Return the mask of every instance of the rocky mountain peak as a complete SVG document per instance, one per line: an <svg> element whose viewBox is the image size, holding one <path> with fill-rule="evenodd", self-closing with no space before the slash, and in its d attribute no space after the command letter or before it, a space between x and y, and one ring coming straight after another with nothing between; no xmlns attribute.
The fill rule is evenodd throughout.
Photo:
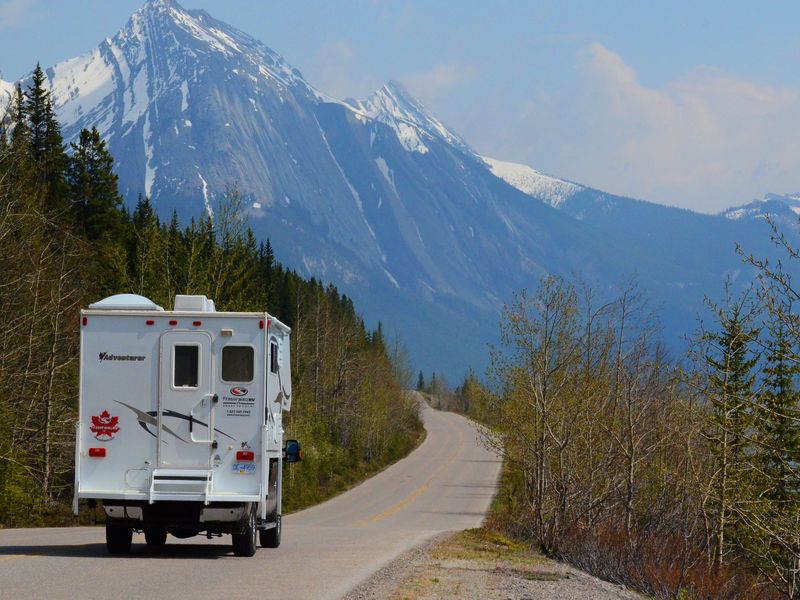
<svg viewBox="0 0 800 600"><path fill-rule="evenodd" d="M426 154L428 149L425 138L435 137L468 153L473 154L466 142L450 130L399 82L391 80L364 100L346 100L347 104L362 116L382 122L393 128L401 142L407 150Z"/></svg>

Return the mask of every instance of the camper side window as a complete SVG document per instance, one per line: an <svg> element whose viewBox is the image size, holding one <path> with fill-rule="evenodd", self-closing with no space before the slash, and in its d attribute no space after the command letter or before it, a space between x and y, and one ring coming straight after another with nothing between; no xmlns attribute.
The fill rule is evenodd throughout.
<svg viewBox="0 0 800 600"><path fill-rule="evenodd" d="M222 350L222 380L226 382L235 382L239 383L252 381L254 377L254 348L250 346L244 346L226 345Z"/></svg>
<svg viewBox="0 0 800 600"><path fill-rule="evenodd" d="M199 346L195 345L176 345L174 348L173 373L173 385L177 388L196 388L198 385L199 361Z"/></svg>
<svg viewBox="0 0 800 600"><path fill-rule="evenodd" d="M278 373L279 366L278 357L278 346L277 341L273 339L270 342L270 373Z"/></svg>

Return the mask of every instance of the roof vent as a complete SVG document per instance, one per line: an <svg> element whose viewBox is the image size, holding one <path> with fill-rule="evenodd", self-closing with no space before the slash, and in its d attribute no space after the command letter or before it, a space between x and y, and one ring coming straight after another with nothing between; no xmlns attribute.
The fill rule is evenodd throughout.
<svg viewBox="0 0 800 600"><path fill-rule="evenodd" d="M204 295L175 295L174 311L195 312L216 312L215 309L214 301L208 298Z"/></svg>
<svg viewBox="0 0 800 600"><path fill-rule="evenodd" d="M89 305L89 309L114 310L158 311L165 310L149 299L141 295L124 293L125 294L116 294Z"/></svg>

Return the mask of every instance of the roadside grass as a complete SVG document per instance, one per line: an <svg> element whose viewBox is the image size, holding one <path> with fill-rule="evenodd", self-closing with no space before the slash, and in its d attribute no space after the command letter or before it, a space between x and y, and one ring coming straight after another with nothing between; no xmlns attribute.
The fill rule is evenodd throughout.
<svg viewBox="0 0 800 600"><path fill-rule="evenodd" d="M434 559L445 560L492 561L493 560L514 563L526 563L537 560L537 556L525 544L511 539L495 531L485 528L475 528L462 531L449 538L432 550L431 555Z"/></svg>
<svg viewBox="0 0 800 600"><path fill-rule="evenodd" d="M543 582L555 582L563 579L567 576L553 570L553 562L535 553L528 545L511 539L489 528L476 528L458 532L438 542L429 552L429 560L415 566L412 571L400 584L391 597L395 600L421 600L437 598L478 598L503 597L503 590L507 589L510 581L514 579Z"/></svg>

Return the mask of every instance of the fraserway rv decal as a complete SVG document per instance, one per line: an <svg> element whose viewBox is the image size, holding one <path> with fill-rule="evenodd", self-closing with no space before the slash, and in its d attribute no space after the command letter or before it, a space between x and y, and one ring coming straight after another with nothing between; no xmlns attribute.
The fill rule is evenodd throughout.
<svg viewBox="0 0 800 600"><path fill-rule="evenodd" d="M112 440L114 436L121 428L117 425L120 417L112 416L106 409L100 415L92 416L90 429L95 435L96 439L103 442Z"/></svg>
<svg viewBox="0 0 800 600"><path fill-rule="evenodd" d="M241 387L232 387L230 390L230 396L223 396L222 401L222 405L225 411L225 415L229 417L251 417L255 404L255 396L244 397L248 395L248 389Z"/></svg>
<svg viewBox="0 0 800 600"><path fill-rule="evenodd" d="M141 427L148 433L154 437L158 437L155 431L158 429L158 411L152 411L144 412L128 404L122 402L116 401L120 405L124 406L134 412ZM182 414L172 410L164 410L162 413L162 419L167 418L172 418L180 420L188 421L195 425L208 428L208 424L201 421L189 415ZM185 443L189 443L187 440L180 436L165 424L162 423L162 430ZM232 440L236 439L215 427L214 431ZM161 439L166 444L166 440Z"/></svg>

